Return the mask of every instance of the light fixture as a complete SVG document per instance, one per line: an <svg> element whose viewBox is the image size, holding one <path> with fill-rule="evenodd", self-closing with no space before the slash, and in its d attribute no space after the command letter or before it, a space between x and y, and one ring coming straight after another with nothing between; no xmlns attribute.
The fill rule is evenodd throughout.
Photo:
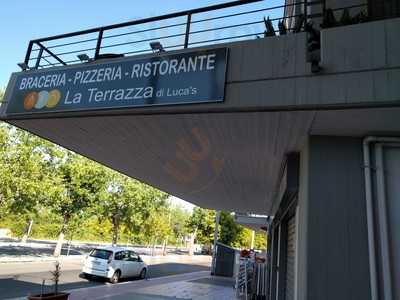
<svg viewBox="0 0 400 300"><path fill-rule="evenodd" d="M23 70L21 71L25 71L29 69L29 66L24 62L16 64Z"/></svg>
<svg viewBox="0 0 400 300"><path fill-rule="evenodd" d="M150 46L154 53L155 52L165 52L165 50L162 45L159 41L154 41L156 42L150 42Z"/></svg>
<svg viewBox="0 0 400 300"><path fill-rule="evenodd" d="M77 55L78 59L82 62L86 62L90 61L90 60L89 56L85 53L81 54L79 54Z"/></svg>

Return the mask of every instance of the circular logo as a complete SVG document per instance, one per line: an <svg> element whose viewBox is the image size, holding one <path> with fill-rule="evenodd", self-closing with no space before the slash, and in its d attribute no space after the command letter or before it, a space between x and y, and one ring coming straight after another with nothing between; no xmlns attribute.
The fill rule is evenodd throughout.
<svg viewBox="0 0 400 300"><path fill-rule="evenodd" d="M48 100L46 104L46 107L49 108L54 108L58 103L60 101L61 95L60 91L56 89L55 89L51 91L50 91L48 96Z"/></svg>
<svg viewBox="0 0 400 300"><path fill-rule="evenodd" d="M38 95L39 96L37 101L35 105L36 110L37 109L40 109L44 107L46 104L48 100L49 94L47 91L40 91Z"/></svg>
<svg viewBox="0 0 400 300"><path fill-rule="evenodd" d="M24 109L28 111L32 109L36 104L38 100L39 96L37 92L31 92L27 94L24 99Z"/></svg>

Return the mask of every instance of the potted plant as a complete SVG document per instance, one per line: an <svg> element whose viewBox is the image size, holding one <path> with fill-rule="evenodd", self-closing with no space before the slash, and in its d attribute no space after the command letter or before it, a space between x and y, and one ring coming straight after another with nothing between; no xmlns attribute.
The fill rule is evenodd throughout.
<svg viewBox="0 0 400 300"><path fill-rule="evenodd" d="M69 296L69 293L58 292L58 285L61 274L61 270L60 263L57 261L55 264L55 270L50 272L52 276L51 280L54 282L54 292L52 293L44 293L44 290L45 280L43 280L42 285L41 293L38 295L28 296L28 300L67 300Z"/></svg>

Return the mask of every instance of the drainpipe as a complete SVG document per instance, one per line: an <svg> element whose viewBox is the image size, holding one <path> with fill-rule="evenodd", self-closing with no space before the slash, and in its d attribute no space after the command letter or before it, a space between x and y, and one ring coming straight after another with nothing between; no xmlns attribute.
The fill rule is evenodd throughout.
<svg viewBox="0 0 400 300"><path fill-rule="evenodd" d="M363 143L364 172L365 178L365 190L366 200L367 216L368 236L369 258L370 277L371 295L371 300L378 300L377 277L376 255L374 226L373 209L372 185L371 164L369 147L371 143L382 142L400 142L400 138L392 137L382 137L371 136L364 138Z"/></svg>

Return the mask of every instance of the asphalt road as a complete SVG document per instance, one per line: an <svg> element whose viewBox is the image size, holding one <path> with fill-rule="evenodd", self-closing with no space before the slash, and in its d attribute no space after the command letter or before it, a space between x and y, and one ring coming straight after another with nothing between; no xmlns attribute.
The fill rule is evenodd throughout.
<svg viewBox="0 0 400 300"><path fill-rule="evenodd" d="M49 271L53 268L53 262L31 262L29 263L6 263L0 264L0 299L7 299L27 296L29 294L36 294L40 293L42 280L46 278L46 289L51 291L51 284ZM179 258L170 258L160 259L149 262L149 278L153 278L171 275L200 271L209 270L210 259L206 257L198 258L200 257L181 257ZM63 261L61 265L62 269L62 273L60 281L60 290L69 290L83 288L108 284L105 280L99 279L95 281L88 281L79 277L82 264L81 260L72 259L67 261ZM133 277L131 280L138 280Z"/></svg>

